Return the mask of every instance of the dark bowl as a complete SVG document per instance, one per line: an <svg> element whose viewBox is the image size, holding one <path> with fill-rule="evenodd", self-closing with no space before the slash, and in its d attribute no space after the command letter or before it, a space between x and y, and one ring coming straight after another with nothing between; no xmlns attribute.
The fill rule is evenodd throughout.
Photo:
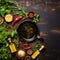
<svg viewBox="0 0 60 60"><path fill-rule="evenodd" d="M38 28L35 22L29 21L26 21L22 22L19 26L17 30L18 32L19 37L28 42L30 42L36 39L39 31L38 32Z"/></svg>

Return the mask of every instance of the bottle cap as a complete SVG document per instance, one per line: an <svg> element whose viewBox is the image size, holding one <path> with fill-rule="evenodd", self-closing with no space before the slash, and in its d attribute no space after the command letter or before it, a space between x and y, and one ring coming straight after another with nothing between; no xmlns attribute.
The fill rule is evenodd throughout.
<svg viewBox="0 0 60 60"><path fill-rule="evenodd" d="M45 47L43 44L39 50L40 51L44 49Z"/></svg>
<svg viewBox="0 0 60 60"><path fill-rule="evenodd" d="M11 42L11 38L9 36L8 40L10 44Z"/></svg>

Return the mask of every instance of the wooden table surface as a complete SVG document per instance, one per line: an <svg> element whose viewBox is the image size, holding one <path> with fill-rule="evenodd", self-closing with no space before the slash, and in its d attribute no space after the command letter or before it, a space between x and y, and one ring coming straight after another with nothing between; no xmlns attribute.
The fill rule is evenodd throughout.
<svg viewBox="0 0 60 60"><path fill-rule="evenodd" d="M46 49L45 47L45 52L40 55L36 60L60 60L60 1L58 0L17 0L17 1L20 5L24 7L25 11L29 12L30 11L34 11L36 13L40 14L40 22L37 24L40 31L40 36L44 38L44 42ZM14 56L11 60L17 60Z"/></svg>

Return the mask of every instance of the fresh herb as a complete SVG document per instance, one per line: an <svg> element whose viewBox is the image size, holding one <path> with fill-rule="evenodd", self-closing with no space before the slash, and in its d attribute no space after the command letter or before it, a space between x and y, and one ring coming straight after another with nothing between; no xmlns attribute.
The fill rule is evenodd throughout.
<svg viewBox="0 0 60 60"><path fill-rule="evenodd" d="M13 32L12 30L11 37L14 37L17 33L17 31L15 29Z"/></svg>
<svg viewBox="0 0 60 60"><path fill-rule="evenodd" d="M9 54L10 52L8 48L8 43L7 40L6 40L7 36L9 35L6 33L7 32L5 27L7 26L4 24L2 26L0 26L0 44L1 46L0 46L0 60L2 59L2 60L7 60L8 58L11 55ZM5 26L4 25L5 25ZM4 26L4 27L3 27ZM2 45L1 44L2 44Z"/></svg>
<svg viewBox="0 0 60 60"><path fill-rule="evenodd" d="M34 14L33 22L35 22L35 23L39 22L39 16L40 18L39 14Z"/></svg>
<svg viewBox="0 0 60 60"><path fill-rule="evenodd" d="M14 37L17 33L17 31L10 28L8 30L7 25L8 27L7 23L3 22L5 23L1 25L0 28L0 60L2 59L3 60L7 60L9 56L10 58L11 56L10 51L8 47L9 44L8 44L7 40L8 36ZM11 30L10 31L10 29L11 29ZM1 44L2 44L2 45L1 46Z"/></svg>
<svg viewBox="0 0 60 60"><path fill-rule="evenodd" d="M3 44L3 45L0 49L0 60L2 59L3 60L7 60L9 56L10 58L11 56L9 49Z"/></svg>
<svg viewBox="0 0 60 60"><path fill-rule="evenodd" d="M33 48L32 46L32 51L34 52L40 48L40 44L37 43Z"/></svg>
<svg viewBox="0 0 60 60"><path fill-rule="evenodd" d="M18 3L14 0L0 0L0 16L4 17L4 15L12 12L15 10L17 11L18 10L22 10L22 7L18 5Z"/></svg>
<svg viewBox="0 0 60 60"><path fill-rule="evenodd" d="M24 8L19 5L15 0L0 0L0 16L4 17L4 15L12 12L13 12L15 16L16 14L22 18L27 16L28 14L25 10L24 12ZM38 21L39 23L39 15L38 14L34 14L33 22L37 23Z"/></svg>
<svg viewBox="0 0 60 60"><path fill-rule="evenodd" d="M25 17L27 17L27 12L23 11L20 11L15 13L22 18Z"/></svg>
<svg viewBox="0 0 60 60"><path fill-rule="evenodd" d="M13 44L14 42L17 47L18 47L19 43L20 40L15 38L13 40Z"/></svg>
<svg viewBox="0 0 60 60"><path fill-rule="evenodd" d="M0 0L0 16L5 17L3 16L7 13L11 13L12 9L11 5L9 3L8 4L6 0L2 1L3 0Z"/></svg>

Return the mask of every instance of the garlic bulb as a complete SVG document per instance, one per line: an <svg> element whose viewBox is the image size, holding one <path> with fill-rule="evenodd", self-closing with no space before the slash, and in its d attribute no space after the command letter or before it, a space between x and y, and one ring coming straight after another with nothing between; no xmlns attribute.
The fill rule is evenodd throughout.
<svg viewBox="0 0 60 60"><path fill-rule="evenodd" d="M16 54L17 58L22 59L25 57L26 53L24 50L18 50Z"/></svg>

